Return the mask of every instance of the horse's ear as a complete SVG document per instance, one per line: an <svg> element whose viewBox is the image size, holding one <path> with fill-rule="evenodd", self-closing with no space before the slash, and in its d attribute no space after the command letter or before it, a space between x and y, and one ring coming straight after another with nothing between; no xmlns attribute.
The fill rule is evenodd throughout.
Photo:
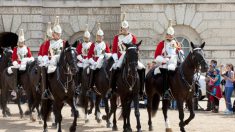
<svg viewBox="0 0 235 132"><path fill-rule="evenodd" d="M205 45L205 42L203 42L200 46L201 49L203 49Z"/></svg>
<svg viewBox="0 0 235 132"><path fill-rule="evenodd" d="M193 42L190 42L192 50L193 49L195 49L195 44L194 46Z"/></svg>
<svg viewBox="0 0 235 132"><path fill-rule="evenodd" d="M127 50L129 48L129 44L123 43L123 44L126 48Z"/></svg>
<svg viewBox="0 0 235 132"><path fill-rule="evenodd" d="M142 40L135 45L138 47L142 44Z"/></svg>
<svg viewBox="0 0 235 132"><path fill-rule="evenodd" d="M69 42L67 41L66 40L64 47L64 49L70 46Z"/></svg>

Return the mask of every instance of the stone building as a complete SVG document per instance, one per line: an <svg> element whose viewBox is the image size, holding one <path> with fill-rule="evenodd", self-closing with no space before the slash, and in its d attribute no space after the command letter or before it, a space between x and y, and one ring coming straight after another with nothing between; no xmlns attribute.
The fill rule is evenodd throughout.
<svg viewBox="0 0 235 132"><path fill-rule="evenodd" d="M120 16L121 12L126 12L127 16L126 17L130 25L130 29L138 38L138 40L143 40L143 43L141 47L141 57L142 61L147 62L152 60L156 46L156 43L163 39L165 30L168 25L168 20L171 19L174 21L173 25L176 31L176 36L177 40L183 43L186 54L189 50L189 45L190 41L198 44L204 41L206 42L205 53L207 59L217 59L219 63L230 62L235 63L234 59L235 57L235 48L234 44L235 40L235 0L0 0L0 31L6 31L17 32L22 27L25 31L26 43L34 52L38 51L40 45L43 41L46 28L46 23L49 21L53 22L56 15L61 17L61 25L63 29L63 38L73 42L78 39L81 39L85 28L85 24L89 23L89 29L92 33L93 39L95 35L97 22L101 22L101 26L105 33L105 40L112 44L113 35L117 34L120 26Z"/></svg>

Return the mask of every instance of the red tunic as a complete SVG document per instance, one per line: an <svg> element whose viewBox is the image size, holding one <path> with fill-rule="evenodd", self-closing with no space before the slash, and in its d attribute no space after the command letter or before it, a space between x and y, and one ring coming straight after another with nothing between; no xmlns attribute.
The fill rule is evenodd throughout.
<svg viewBox="0 0 235 132"><path fill-rule="evenodd" d="M83 48L82 43L78 43L77 48L76 46L77 55L80 55L84 58L82 59L85 59L89 56L83 56L82 50Z"/></svg>
<svg viewBox="0 0 235 132"><path fill-rule="evenodd" d="M156 48L154 58L155 58L160 55L163 55L162 51L164 47L164 41L160 41L162 42L159 42ZM180 49L181 50L180 46L176 48L178 49L176 51L177 53Z"/></svg>
<svg viewBox="0 0 235 132"><path fill-rule="evenodd" d="M161 41L157 46L155 52L154 58L158 57L156 56L162 55L162 50L164 47L164 41Z"/></svg>
<svg viewBox="0 0 235 132"><path fill-rule="evenodd" d="M38 54L39 55L40 54L42 56L48 56L49 54L50 40L47 40L41 45L40 50ZM64 44L65 44L64 40L63 43Z"/></svg>
<svg viewBox="0 0 235 132"><path fill-rule="evenodd" d="M119 59L121 55L120 50L118 44L118 36L120 35L116 35L113 40L112 54L113 53L117 53L118 55L118 57ZM132 39L133 37L132 42L134 44L138 43L137 42L137 40L136 36L132 34Z"/></svg>
<svg viewBox="0 0 235 132"><path fill-rule="evenodd" d="M94 53L95 47L95 43L92 43L89 50L88 55L88 59L93 58L95 62L96 61L98 60L98 57L95 57L95 51ZM105 53L110 53L110 49L108 44L106 43Z"/></svg>
<svg viewBox="0 0 235 132"><path fill-rule="evenodd" d="M17 61L20 65L21 62L18 57L17 53L17 49L18 49L16 46L13 50L12 59L12 61ZM32 54L28 46L27 48L28 52L26 56L27 57L32 57Z"/></svg>
<svg viewBox="0 0 235 132"><path fill-rule="evenodd" d="M41 44L38 54L38 56L43 56L42 53L43 55L43 50L46 40L45 42Z"/></svg>

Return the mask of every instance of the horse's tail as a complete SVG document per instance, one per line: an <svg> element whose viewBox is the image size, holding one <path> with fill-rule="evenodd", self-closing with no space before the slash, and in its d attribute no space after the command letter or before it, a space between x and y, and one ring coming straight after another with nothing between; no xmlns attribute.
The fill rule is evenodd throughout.
<svg viewBox="0 0 235 132"><path fill-rule="evenodd" d="M159 106L160 100L160 96L158 94L154 94L152 101L152 116L155 116Z"/></svg>

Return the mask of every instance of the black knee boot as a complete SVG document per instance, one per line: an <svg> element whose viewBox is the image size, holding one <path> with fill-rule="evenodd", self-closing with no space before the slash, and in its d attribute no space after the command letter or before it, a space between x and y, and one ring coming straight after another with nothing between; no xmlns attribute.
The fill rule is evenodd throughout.
<svg viewBox="0 0 235 132"><path fill-rule="evenodd" d="M42 72L41 76L42 74L41 78L41 82L42 88L44 91L42 94L42 99L49 99L53 100L54 99L51 94L50 90L48 88L48 81L47 72L47 68L45 67L41 67L41 74Z"/></svg>
<svg viewBox="0 0 235 132"><path fill-rule="evenodd" d="M139 77L140 81L140 88L139 93L140 97L142 97L144 93L144 89L145 75L145 69L140 69L142 70L138 70Z"/></svg>
<svg viewBox="0 0 235 132"><path fill-rule="evenodd" d="M110 88L106 95L106 98L110 98L116 91L116 74L117 70L113 69L112 70L110 74L109 87Z"/></svg>
<svg viewBox="0 0 235 132"><path fill-rule="evenodd" d="M163 77L163 99L170 99L169 90L169 89L168 82L169 84L168 79L168 70L166 69L160 68L161 73Z"/></svg>

